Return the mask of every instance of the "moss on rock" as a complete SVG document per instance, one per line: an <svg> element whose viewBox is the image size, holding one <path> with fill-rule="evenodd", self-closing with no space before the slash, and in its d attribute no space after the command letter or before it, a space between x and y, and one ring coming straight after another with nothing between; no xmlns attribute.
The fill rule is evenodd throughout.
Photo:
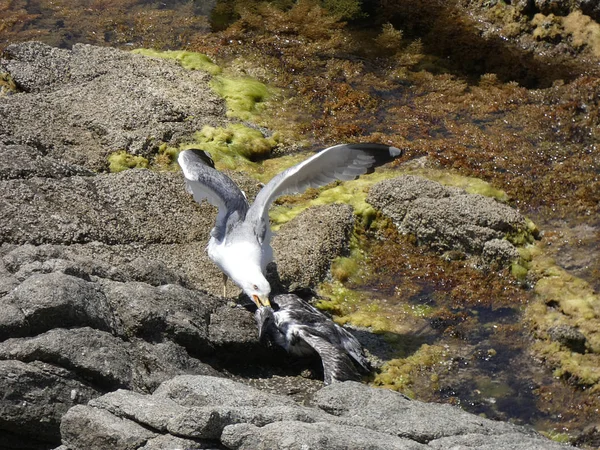
<svg viewBox="0 0 600 450"><path fill-rule="evenodd" d="M113 173L120 172L128 169L137 168L148 168L149 163L147 159L141 156L134 155L130 154L123 150L115 152L108 156L109 167L109 171Z"/></svg>
<svg viewBox="0 0 600 450"><path fill-rule="evenodd" d="M152 49L140 48L132 51L133 53L151 57L167 59L172 59L180 63L185 69L194 70L201 70L207 72L212 75L219 75L223 70L206 55L201 53L195 52L178 50L176 51L160 51Z"/></svg>

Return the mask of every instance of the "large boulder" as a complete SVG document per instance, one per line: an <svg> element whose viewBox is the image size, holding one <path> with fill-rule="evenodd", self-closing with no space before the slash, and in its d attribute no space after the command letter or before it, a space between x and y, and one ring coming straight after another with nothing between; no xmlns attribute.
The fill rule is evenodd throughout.
<svg viewBox="0 0 600 450"><path fill-rule="evenodd" d="M324 280L328 273L331 263L334 258L343 254L347 251L354 220L352 207L342 204L333 204L321 207L313 207L304 211L293 220L283 225L279 231L274 237L272 244L280 280L285 287L285 291L314 287Z"/></svg>
<svg viewBox="0 0 600 450"><path fill-rule="evenodd" d="M498 262L505 264L517 259L519 255L514 245L507 239L528 233L526 219L518 211L492 198L477 194L470 194L459 188L444 186L440 183L417 176L407 175L377 183L370 189L367 201L391 219L401 233L413 235L419 244L426 244L441 252L455 252L482 257L486 263Z"/></svg>
<svg viewBox="0 0 600 450"><path fill-rule="evenodd" d="M120 150L148 156L163 142L175 143L207 124L215 126L226 122L224 102L209 87L210 76L206 72L185 70L177 62L156 59L105 47L75 44L71 50L53 48L41 43L29 42L8 46L0 63L0 72L8 72L22 93L3 97L0 103L0 140L40 148L49 156L96 170L106 168L108 154Z"/></svg>
<svg viewBox="0 0 600 450"><path fill-rule="evenodd" d="M179 376L163 383L152 395L119 390L95 399L84 405L75 406L64 416L61 426L62 443L70 450L106 448L108 441L113 449L155 448L158 443L178 442L188 448L226 448L238 450L263 449L305 449L338 450L352 448L375 450L391 449L414 450L443 447L444 439L468 449L486 442L490 450L504 450L515 444L520 448L539 448L543 444L550 450L570 448L550 441L534 432L510 424L490 421L447 405L427 404L411 400L395 392L373 388L354 382L335 383L318 391L312 407L300 406L286 396L273 395L227 379L204 376Z"/></svg>

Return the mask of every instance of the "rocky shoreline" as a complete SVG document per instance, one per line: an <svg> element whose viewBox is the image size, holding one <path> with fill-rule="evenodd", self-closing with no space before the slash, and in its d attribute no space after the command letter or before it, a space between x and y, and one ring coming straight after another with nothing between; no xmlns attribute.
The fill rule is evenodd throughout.
<svg viewBox="0 0 600 450"><path fill-rule="evenodd" d="M401 448L540 449L568 448L524 428L484 419L451 406L410 401L401 394L348 381L323 388L318 382L285 372L286 356L258 344L252 311L221 296L221 275L203 252L215 216L210 206L199 206L186 194L179 174L138 170L106 174L108 153L121 150L149 158L163 141L173 145L202 126L228 123L223 102L208 87L208 78L200 71L185 71L175 62L148 58L108 48L77 45L71 50L59 50L36 42L10 46L0 68L15 80L17 91L0 97L0 237L0 392L0 439L7 448L115 449L194 448L304 448L341 449L353 445L367 449ZM311 288L324 279L332 259L346 251L353 220L349 206L333 205L305 211L280 230L276 239L277 277L282 288ZM261 390L241 382L253 370L264 381ZM242 174L235 177L250 195L256 192L255 182ZM504 259L516 256L509 247L487 252ZM424 224L432 222L414 206L411 213ZM488 240L498 240L500 231L487 231L478 224ZM523 224L509 209L506 222ZM485 242L477 241L477 250L485 252ZM229 298L240 294L230 287Z"/></svg>

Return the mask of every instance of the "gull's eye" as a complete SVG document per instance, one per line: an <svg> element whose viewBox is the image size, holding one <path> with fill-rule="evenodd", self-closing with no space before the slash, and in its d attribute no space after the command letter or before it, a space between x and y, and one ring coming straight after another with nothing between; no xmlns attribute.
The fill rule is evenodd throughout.
<svg viewBox="0 0 600 450"><path fill-rule="evenodd" d="M258 290L258 286L257 285L253 285L253 289L256 290Z"/></svg>

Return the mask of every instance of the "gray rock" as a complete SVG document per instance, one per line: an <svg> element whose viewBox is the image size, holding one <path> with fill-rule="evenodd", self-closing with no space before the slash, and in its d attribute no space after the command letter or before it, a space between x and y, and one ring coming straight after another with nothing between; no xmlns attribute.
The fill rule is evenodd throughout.
<svg viewBox="0 0 600 450"><path fill-rule="evenodd" d="M288 450L303 450L307 449L334 450L359 449L364 450L424 450L429 447L416 442L363 428L329 423L308 423L289 421L282 421L259 427L248 423L229 426L225 428L221 439L223 444L228 448L238 450L267 450L271 449Z"/></svg>
<svg viewBox="0 0 600 450"><path fill-rule="evenodd" d="M153 390L162 382L176 375L184 373L209 374L218 374L210 367L190 358L182 348L169 342L153 345L142 341L126 342L108 333L86 327L78 329L55 329L31 338L13 338L0 343L0 360L17 360L25 362L40 361L68 369L76 377L98 387L98 391L123 387L145 391Z"/></svg>
<svg viewBox="0 0 600 450"><path fill-rule="evenodd" d="M219 353L228 353L228 359L245 358L244 354L251 350L257 351L261 349L258 339L258 334L253 315L247 310L237 305L232 304L220 307L210 316L209 335L210 342L217 348Z"/></svg>
<svg viewBox="0 0 600 450"><path fill-rule="evenodd" d="M0 233L4 242L38 244L59 244L84 243L95 241L110 243L179 243L197 239L205 240L214 223L213 212L208 210L206 214L201 213L185 191L179 174L161 174L146 170L131 170L120 173L100 175L89 177L74 176L60 179L40 178L0 181L4 213L0 218Z"/></svg>
<svg viewBox="0 0 600 450"><path fill-rule="evenodd" d="M111 306L120 319L123 329L118 331L128 338L135 336L150 340L159 341L167 337L189 349L196 354L207 354L212 352L212 348L209 342L208 330L211 314L223 302L202 292L189 290L177 285L167 285L156 287L140 282L133 282L123 283L106 280L101 282L103 290Z"/></svg>
<svg viewBox="0 0 600 450"><path fill-rule="evenodd" d="M0 339L5 339L9 336L34 334L43 332L56 327L83 326L89 325L102 330L112 330L116 328L116 320L104 294L93 284L76 277L59 273L51 273L43 275L35 275L27 279L10 293L0 299L0 304L6 307L7 314L0 315Z"/></svg>
<svg viewBox="0 0 600 450"><path fill-rule="evenodd" d="M260 391L247 385L224 378L181 375L163 383L152 395L158 398L168 398L183 406L194 407L208 407L212 406L231 407L243 407L264 408L276 406L296 406L295 402L289 398Z"/></svg>
<svg viewBox="0 0 600 450"><path fill-rule="evenodd" d="M170 435L159 435L158 437L148 440L145 445L139 448L139 450L163 450L167 449L172 450L197 450L201 449L216 450L222 450L222 447L217 448L214 443L204 443L193 440Z"/></svg>
<svg viewBox="0 0 600 450"><path fill-rule="evenodd" d="M310 208L303 212L293 220L282 226L272 241L275 258L280 279L287 291L302 288L314 287L326 277L333 259L346 251L353 225L353 214L351 206L340 204L334 204L321 207Z"/></svg>
<svg viewBox="0 0 600 450"><path fill-rule="evenodd" d="M107 411L83 405L79 405L69 410L64 416L60 428L63 444L74 450L104 450L108 449L121 450L134 450L146 444L149 440L159 435L130 420L117 417Z"/></svg>
<svg viewBox="0 0 600 450"><path fill-rule="evenodd" d="M491 198L465 192L457 188L445 187L436 182L415 176L402 176L375 184L370 190L367 201L391 218L401 233L414 235L420 244L426 244L440 251L458 251L473 255L481 255L487 242L495 241L488 245L486 257L510 258L517 253L508 249L506 243L499 247L497 242L507 235L525 229L525 218L515 210Z"/></svg>
<svg viewBox="0 0 600 450"><path fill-rule="evenodd" d="M271 423L286 421L296 421L312 423L317 421L325 415L321 412L310 408L298 406L241 407L224 407L215 406L202 408L189 408L182 414L171 419L168 425L168 431L173 434L201 439L220 440L224 428L232 424L245 423L262 427Z"/></svg>
<svg viewBox="0 0 600 450"><path fill-rule="evenodd" d="M25 245L13 246L9 248L2 258L4 264L7 270L12 273L16 273L20 271L22 267L33 263L41 263L47 260L52 259L60 258L62 254L60 247L51 245L43 245L37 246L29 244L23 244ZM20 277L21 282L30 274L24 277Z"/></svg>
<svg viewBox="0 0 600 450"><path fill-rule="evenodd" d="M82 167L62 162L62 161L46 156L39 150L33 147L24 145L6 145L0 142L0 180L17 179L17 178L24 179L36 176L54 178L59 178L76 175L92 175L92 172Z"/></svg>
<svg viewBox="0 0 600 450"><path fill-rule="evenodd" d="M9 432L16 436L20 436L20 440L32 438L42 441L55 442L59 440L59 426L61 418L71 406L81 403L85 403L100 393L85 383L74 379L68 371L52 365L36 362L29 364L18 361L0 361L0 422L0 437L4 433Z"/></svg>
<svg viewBox="0 0 600 450"><path fill-rule="evenodd" d="M8 72L24 93L1 97L0 102L0 142L10 138L10 142L31 145L47 152L49 156L96 170L108 167L106 157L111 152L123 150L148 156L164 142L173 144L207 124L215 126L225 123L224 102L207 86L211 76L201 71L184 70L177 62L146 57L110 48L75 44L71 50L56 49L36 42L9 45L5 52L6 59L0 61L0 71Z"/></svg>
<svg viewBox="0 0 600 450"><path fill-rule="evenodd" d="M90 402L89 406L107 411L118 417L125 418L157 431L187 438L215 441L219 439L224 428L229 425L239 423L250 423L261 427L270 423L290 420L295 421L313 422L326 420L331 417L318 409L303 407L284 397L273 396L233 381L211 377L195 377L180 377L165 383L152 395L146 395L124 390L120 390L105 395ZM182 395L182 388L188 395Z"/></svg>
<svg viewBox="0 0 600 450"><path fill-rule="evenodd" d="M124 417L133 420L163 433L167 431L168 425L173 418L183 414L187 408L168 398L148 395L120 389L119 390L109 393L90 402L89 405L97 408L104 409L119 417Z"/></svg>
<svg viewBox="0 0 600 450"><path fill-rule="evenodd" d="M460 435L473 433L488 434L501 434L517 432L517 427L507 423L491 421L446 404L425 403L411 400L399 393L384 389L376 389L354 382L343 382L327 386L317 392L314 399L317 406L329 413L344 419L344 424L360 426L401 437L405 437L424 443L446 436Z"/></svg>
<svg viewBox="0 0 600 450"><path fill-rule="evenodd" d="M429 442L429 447L438 450L454 449L459 450L564 450L568 448L573 449L574 447L569 446L552 441L541 436L527 436L520 433L509 433L501 435L470 434L459 436L446 437Z"/></svg>
<svg viewBox="0 0 600 450"><path fill-rule="evenodd" d="M133 281L140 281L155 286L174 284L181 284L183 280L181 276L175 271L168 268L166 264L162 261L142 257L138 257L123 267L123 271L126 272Z"/></svg>
<svg viewBox="0 0 600 450"><path fill-rule="evenodd" d="M495 264L501 267L505 267L519 258L519 253L513 244L503 239L493 239L484 243L481 255L483 260L487 265L492 266Z"/></svg>
<svg viewBox="0 0 600 450"><path fill-rule="evenodd" d="M115 423L113 440L117 443L125 442L129 438L139 439L138 429L128 430L132 423L140 425L143 429L163 434L146 443L156 448L159 441L169 445L185 445L177 439L185 439L192 448L205 448L223 445L231 449L345 449L349 448L372 449L402 449L449 448L484 448L482 443L488 442L491 449L526 448L526 442L537 448L545 442L549 449L561 448L533 432L508 424L487 420L447 405L426 404L410 400L395 392L373 388L354 382L336 383L320 390L315 396L316 407L302 407L287 397L267 393L225 378L182 375L165 382L151 395L119 390L90 401L88 406L72 408L61 424L63 443L73 450L85 449L91 441L76 441L75 433L95 436L99 427L99 442L104 442L107 426L103 423Z"/></svg>
<svg viewBox="0 0 600 450"><path fill-rule="evenodd" d="M585 335L575 327L567 325L558 325L548 329L548 334L552 340L558 342L574 352L581 353L585 353L586 349L586 342L587 340Z"/></svg>

